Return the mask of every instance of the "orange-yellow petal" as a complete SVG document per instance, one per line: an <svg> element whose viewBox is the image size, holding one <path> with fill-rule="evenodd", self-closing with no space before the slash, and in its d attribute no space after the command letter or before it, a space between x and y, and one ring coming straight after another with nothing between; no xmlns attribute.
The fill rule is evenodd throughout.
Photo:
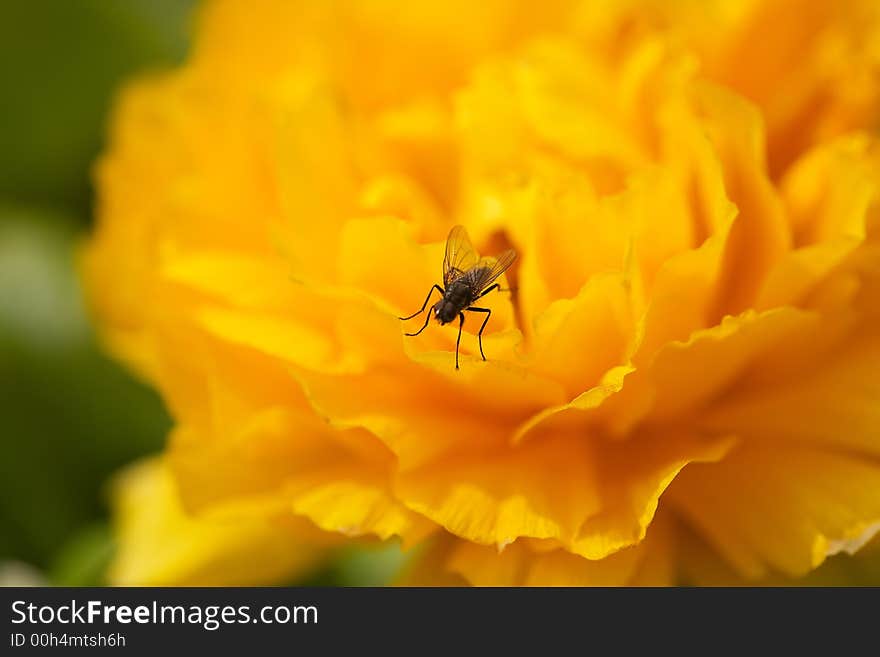
<svg viewBox="0 0 880 657"><path fill-rule="evenodd" d="M668 491L671 502L742 575L754 579L764 576L771 568L793 577L801 576L821 564L827 556L839 550L840 543L861 537L880 520L880 470L875 461L856 454L794 444L764 444L755 439L742 441L739 448L720 463L687 469Z"/></svg>

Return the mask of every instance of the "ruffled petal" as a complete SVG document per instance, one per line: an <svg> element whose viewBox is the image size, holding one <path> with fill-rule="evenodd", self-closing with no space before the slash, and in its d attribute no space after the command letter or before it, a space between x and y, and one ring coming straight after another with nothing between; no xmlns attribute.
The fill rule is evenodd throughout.
<svg viewBox="0 0 880 657"><path fill-rule="evenodd" d="M674 583L674 549L670 532L672 528L669 522L657 522L653 524L647 538L641 543L599 560L590 560L561 549L551 541L520 540L500 550L461 541L446 540L443 544L443 551L434 555L431 564L433 570L446 571L462 576L470 585L479 586L660 586ZM417 557L411 568L420 570L426 568Z"/></svg>
<svg viewBox="0 0 880 657"><path fill-rule="evenodd" d="M592 448L584 438L574 436L556 438L537 444L533 442L516 449L499 453L495 450L483 453L457 454L443 462L433 462L430 466L401 473L395 481L395 492L407 506L431 519L455 535L485 545L504 546L522 537L571 539L585 516L598 512L600 507Z"/></svg>
<svg viewBox="0 0 880 657"><path fill-rule="evenodd" d="M594 387L608 370L625 362L635 339L636 328L632 313L630 289L622 275L610 275L592 277L574 299L555 300L536 320L534 335L529 351L533 370L565 385L571 399Z"/></svg>
<svg viewBox="0 0 880 657"><path fill-rule="evenodd" d="M616 444L593 440L584 435L578 434L546 435L504 452L458 454L452 459L398 475L394 490L405 504L460 537L484 545L506 546L519 538L554 539L566 549L589 559L600 559L642 540L653 518L661 494L687 463L719 460L733 444L729 439L700 439L658 434Z"/></svg>
<svg viewBox="0 0 880 657"><path fill-rule="evenodd" d="M641 554L638 548L628 549L600 560L590 560L560 549L534 550L531 546L518 542L499 552L491 548L460 541L451 553L446 567L465 578L473 586L625 586L635 574Z"/></svg>

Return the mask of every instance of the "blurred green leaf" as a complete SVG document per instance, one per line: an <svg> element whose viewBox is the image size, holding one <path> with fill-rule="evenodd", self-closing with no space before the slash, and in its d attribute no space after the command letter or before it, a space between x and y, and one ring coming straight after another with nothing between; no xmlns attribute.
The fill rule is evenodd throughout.
<svg viewBox="0 0 880 657"><path fill-rule="evenodd" d="M100 586L106 583L104 575L114 550L114 544L112 532L108 523L104 522L88 526L76 533L58 552L49 571L49 579L53 584L61 586Z"/></svg>
<svg viewBox="0 0 880 657"><path fill-rule="evenodd" d="M32 210L0 208L0 409L4 426L0 436L0 559L18 559L46 568L58 548L82 527L106 515L102 489L109 474L127 462L159 449L170 423L156 394L134 380L100 352L85 316L74 271L72 251L76 234L76 221L63 215Z"/></svg>
<svg viewBox="0 0 880 657"><path fill-rule="evenodd" d="M78 0L72 3L61 0L4 0L0 5L0 86L3 90L3 119L0 123L0 199L68 207L77 211L77 218L87 220L90 197L89 169L100 147L110 100L123 80L138 70L166 68L181 59L185 51L193 0Z"/></svg>
<svg viewBox="0 0 880 657"><path fill-rule="evenodd" d="M363 542L341 548L328 558L326 563L305 580L290 583L299 586L328 586L371 587L386 586L392 584L408 559L408 555L402 551L398 542L394 540L383 542Z"/></svg>
<svg viewBox="0 0 880 657"><path fill-rule="evenodd" d="M394 579L400 571L406 558L399 545L396 541L390 541L376 546L347 549L335 565L340 580L344 586L384 586L392 583Z"/></svg>

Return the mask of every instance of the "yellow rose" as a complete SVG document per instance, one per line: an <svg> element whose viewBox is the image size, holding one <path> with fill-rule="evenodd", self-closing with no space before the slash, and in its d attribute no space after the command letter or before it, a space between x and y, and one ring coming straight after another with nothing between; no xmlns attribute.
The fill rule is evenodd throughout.
<svg viewBox="0 0 880 657"><path fill-rule="evenodd" d="M879 67L867 44L834 51L851 30L876 32L880 19L851 21L861 3L845 4L817 32L815 13L790 10L791 2L711 6L722 36L713 41L693 22L692 3L635 2L603 15L592 2L229 2L208 4L187 66L129 87L117 107L109 149L98 166L98 227L83 260L88 287L108 345L160 389L177 423L160 469L169 467L190 532L218 531L220 542L190 541L186 559L144 556L139 531L158 511L121 493L121 553L113 570L117 582L221 582L227 561L235 583L285 576L331 538L289 529L310 523L332 536L400 538L405 547L420 546L406 582L493 584L659 584L804 575L833 553L858 550L880 527L880 146L866 130L876 115ZM396 319L415 311L441 276L444 238L454 224L462 224L486 256L512 246L520 256L507 276L516 293L490 293L482 362L476 336L482 316L469 316L461 342L461 370L455 370L457 322L405 338L419 326ZM773 65L759 81L735 53L772 30L773 11L784 12L803 60L765 54ZM838 88L843 61L872 72L856 99ZM246 555L261 566L249 577ZM829 102L811 105L818 88Z"/></svg>

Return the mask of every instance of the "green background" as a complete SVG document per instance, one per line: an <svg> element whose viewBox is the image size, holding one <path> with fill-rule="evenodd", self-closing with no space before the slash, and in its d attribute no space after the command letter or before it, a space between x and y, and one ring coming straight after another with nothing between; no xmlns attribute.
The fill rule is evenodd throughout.
<svg viewBox="0 0 880 657"><path fill-rule="evenodd" d="M104 123L113 95L122 80L136 71L172 66L185 55L193 4L188 0L3 0L0 4L0 89L3 97L0 127L0 436L0 558L6 574L30 566L36 581L75 585L99 583L113 545L107 523L106 480L121 465L160 448L170 423L158 397L101 354L85 313L73 267L73 249L90 228L92 200L90 167L102 144Z"/></svg>
<svg viewBox="0 0 880 657"><path fill-rule="evenodd" d="M111 474L126 463L160 449L170 422L157 395L137 382L100 352L83 307L73 264L73 250L90 229L92 209L91 164L102 146L105 120L116 89L125 78L138 72L173 66L185 57L194 3L189 0L0 0L0 249L0 570L0 579L9 583L9 573L27 574L27 581L69 585L95 585L103 583L103 571L114 547L107 514L106 483ZM401 560L394 546L370 551L347 548L301 584L379 584L388 582ZM880 562L835 557L811 582L880 584Z"/></svg>

